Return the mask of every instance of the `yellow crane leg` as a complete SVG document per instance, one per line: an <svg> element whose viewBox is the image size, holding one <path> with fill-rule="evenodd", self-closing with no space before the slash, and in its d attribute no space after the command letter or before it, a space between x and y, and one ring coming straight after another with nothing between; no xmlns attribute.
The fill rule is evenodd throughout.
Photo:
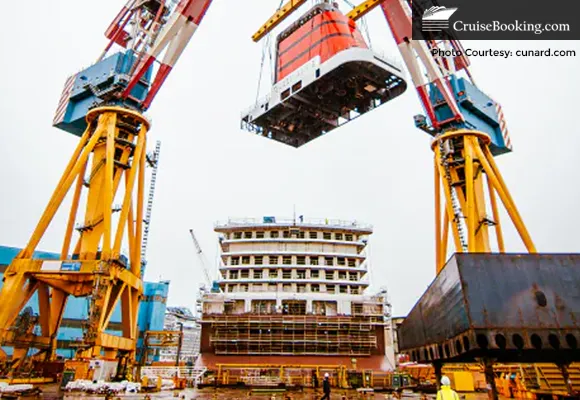
<svg viewBox="0 0 580 400"><path fill-rule="evenodd" d="M497 194L528 251L532 253L536 252L535 247L489 149L490 137L485 133L469 130L453 130L440 135L432 143L434 155L436 254L436 272L439 273L444 266L447 256L447 236L452 234L456 252L487 253L492 251L489 234L489 226L494 226L497 243L497 251L505 252L504 238L499 218L498 205L496 199ZM487 212L485 183L488 191L491 213ZM444 193L445 208L441 205L441 192ZM452 230L448 229L450 223Z"/></svg>
<svg viewBox="0 0 580 400"><path fill-rule="evenodd" d="M38 292L40 336L27 335L25 345L43 350L46 354L45 359L54 359L58 332L68 296L82 297L91 296L87 326L84 334L82 350L78 352L79 358L112 357L119 352L123 358L134 360L137 337L137 312L143 289L140 273L140 247L143 215L144 175L146 156L146 136L150 124L140 113L120 107L100 107L90 111L87 116L88 125L26 247L17 256L4 273L4 284L0 292L0 342L4 346L22 347L22 340L15 339L13 324L34 293ZM34 259L33 254L68 193L74 185L74 192L59 260ZM122 313L122 333L118 336L105 333L114 310L120 302ZM126 236L129 240L128 259L121 256L121 245ZM71 255L69 252L75 225L79 234ZM118 194L123 199L121 208L115 210L112 203ZM86 199L83 216L76 218L82 198ZM118 193L123 177L125 182L123 195ZM81 195L84 186L88 188L86 196ZM6 358L5 353L0 350L0 358ZM118 218L113 218L114 212L119 212Z"/></svg>

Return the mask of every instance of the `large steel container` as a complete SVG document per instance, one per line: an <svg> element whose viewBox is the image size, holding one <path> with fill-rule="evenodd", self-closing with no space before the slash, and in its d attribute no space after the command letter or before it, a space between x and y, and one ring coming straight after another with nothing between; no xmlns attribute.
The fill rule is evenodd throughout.
<svg viewBox="0 0 580 400"><path fill-rule="evenodd" d="M474 361L480 357L490 357L504 362L529 361L563 362L580 360L578 345L580 338L580 254L455 254L413 308L398 330L399 347L415 361L423 362L444 361Z"/></svg>

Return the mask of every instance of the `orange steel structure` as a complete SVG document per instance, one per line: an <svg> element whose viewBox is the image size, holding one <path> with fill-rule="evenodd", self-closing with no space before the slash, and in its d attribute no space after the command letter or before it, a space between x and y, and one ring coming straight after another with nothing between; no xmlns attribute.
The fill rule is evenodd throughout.
<svg viewBox="0 0 580 400"><path fill-rule="evenodd" d="M38 293L41 335L37 336L30 332L18 339L41 349L34 357L47 360L55 357L56 337L68 296L92 296L87 328L78 356L86 359L97 357L133 359L137 337L137 314L142 285L140 274L141 260L140 248L142 233L146 136L150 124L140 113L117 107L103 107L92 110L87 116L88 126L77 146L27 246L20 252L4 274L4 285L0 293L0 337L0 342L6 346L10 327L34 293ZM74 185L73 199L61 252L61 261L47 261L32 259L33 254L68 193ZM72 239L83 187L87 188L84 220L76 228L80 234L71 253L79 256L70 260ZM115 307L120 302L122 312L122 337L105 333ZM119 218L114 218L115 209L113 203L116 196L124 191ZM128 236L129 256L128 260L121 256L121 246L124 236ZM21 359L27 354L19 346L14 349L13 360ZM5 352L0 349L0 356L6 357ZM86 171L90 177L85 181Z"/></svg>

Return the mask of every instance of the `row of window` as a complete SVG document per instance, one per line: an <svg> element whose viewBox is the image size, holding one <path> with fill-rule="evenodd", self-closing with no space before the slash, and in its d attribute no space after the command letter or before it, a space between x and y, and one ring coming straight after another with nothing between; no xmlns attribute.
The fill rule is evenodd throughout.
<svg viewBox="0 0 580 400"><path fill-rule="evenodd" d="M251 256L240 256L228 257L228 265L279 265L281 257L282 265L315 265L338 266L343 266L356 267L357 264L356 259L341 257L297 256L281 256L272 255L268 256L253 256L253 264L252 261Z"/></svg>
<svg viewBox="0 0 580 400"><path fill-rule="evenodd" d="M362 288L348 285L333 285L325 284L327 285L313 284L297 284L295 289L291 284L284 284L280 287L282 292L313 293L325 293L334 294L338 293L343 294L362 294ZM262 284L225 284L225 292L274 292L278 291L278 284L270 284L266 287Z"/></svg>
<svg viewBox="0 0 580 400"><path fill-rule="evenodd" d="M253 239L278 238L283 237L281 238L314 239L318 239L344 241L357 241L357 235L353 235L352 233L308 231L298 230L285 230L283 231L249 231L226 233L224 236L226 240L235 239Z"/></svg>
<svg viewBox="0 0 580 400"><path fill-rule="evenodd" d="M360 278L360 273L358 272L332 271L308 270L274 270L270 275L269 270L252 270L252 274L250 276L250 270L230 270L227 275L227 279L271 279L275 278L288 279L317 279L336 280L334 279L343 280L358 281Z"/></svg>

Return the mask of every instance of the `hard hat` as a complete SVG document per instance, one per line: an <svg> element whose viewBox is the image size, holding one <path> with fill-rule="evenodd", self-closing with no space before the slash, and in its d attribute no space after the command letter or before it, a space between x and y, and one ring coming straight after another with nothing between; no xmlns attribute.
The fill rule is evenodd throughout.
<svg viewBox="0 0 580 400"><path fill-rule="evenodd" d="M451 384L450 380L447 376L443 376L441 379L441 384L445 386L450 386Z"/></svg>
<svg viewBox="0 0 580 400"><path fill-rule="evenodd" d="M325 373L324 377L327 378L329 377L329 373Z"/></svg>

